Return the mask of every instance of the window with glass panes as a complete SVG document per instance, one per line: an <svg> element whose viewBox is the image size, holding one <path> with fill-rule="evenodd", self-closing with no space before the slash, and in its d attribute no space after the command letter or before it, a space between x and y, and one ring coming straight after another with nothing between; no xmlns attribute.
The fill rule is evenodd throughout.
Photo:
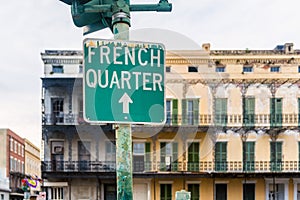
<svg viewBox="0 0 300 200"><path fill-rule="evenodd" d="M190 200L199 200L200 198L200 185L198 184L188 184L188 191L191 192L191 196Z"/></svg>
<svg viewBox="0 0 300 200"><path fill-rule="evenodd" d="M56 65L52 66L52 73L64 73L63 66L61 65Z"/></svg>
<svg viewBox="0 0 300 200"><path fill-rule="evenodd" d="M182 124L185 125L198 125L199 121L199 99L183 99L182 102Z"/></svg>
<svg viewBox="0 0 300 200"><path fill-rule="evenodd" d="M270 142L270 167L272 171L281 171L282 169L282 142L279 141L273 142L274 141Z"/></svg>
<svg viewBox="0 0 300 200"><path fill-rule="evenodd" d="M166 124L170 125L171 123L171 118L172 120L171 115L171 100L166 100Z"/></svg>
<svg viewBox="0 0 300 200"><path fill-rule="evenodd" d="M217 66L215 69L216 72L225 72L225 67L223 66Z"/></svg>
<svg viewBox="0 0 300 200"><path fill-rule="evenodd" d="M105 144L106 151L105 153L105 157L106 161L108 161L115 162L116 156L116 150L115 141L106 141Z"/></svg>
<svg viewBox="0 0 300 200"><path fill-rule="evenodd" d="M145 154L145 143L141 142L134 142L133 145L133 171L136 172L143 172L144 170Z"/></svg>
<svg viewBox="0 0 300 200"><path fill-rule="evenodd" d="M178 120L178 100L176 99L170 99L166 100L166 124L170 125L173 124L171 125L176 125Z"/></svg>
<svg viewBox="0 0 300 200"><path fill-rule="evenodd" d="M243 72L253 72L253 66L243 66Z"/></svg>
<svg viewBox="0 0 300 200"><path fill-rule="evenodd" d="M172 184L160 184L160 200L172 200Z"/></svg>
<svg viewBox="0 0 300 200"><path fill-rule="evenodd" d="M178 161L177 163L178 155L178 143L176 142L161 142L160 145L160 154L161 152L160 159L160 170L165 171L177 171L178 169Z"/></svg>
<svg viewBox="0 0 300 200"><path fill-rule="evenodd" d="M215 170L218 171L226 171L227 169L227 142L216 142L215 147Z"/></svg>

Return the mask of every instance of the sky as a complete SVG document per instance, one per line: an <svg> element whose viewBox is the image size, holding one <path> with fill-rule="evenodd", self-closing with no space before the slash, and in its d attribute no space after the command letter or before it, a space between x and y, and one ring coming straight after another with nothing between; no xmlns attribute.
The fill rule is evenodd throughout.
<svg viewBox="0 0 300 200"><path fill-rule="evenodd" d="M0 5L0 56L1 60L0 67L0 128L8 128L21 136L28 139L38 146L41 142L41 78L43 74L43 65L40 53L46 50L82 50L82 40L87 37L96 38L111 39L112 35L109 29L102 30L84 37L82 33L82 28L78 28L73 24L69 6L57 0L10 0ZM277 45L292 41L295 49L300 49L300 1L295 0L192 0L168 0L174 6L171 13L141 12L131 13L131 32L149 36L160 42L170 38L170 34L174 36L172 42L168 41L167 49L176 48L175 44L186 41L200 48L203 43L211 43L211 49L237 49L246 50L272 49ZM158 0L131 0L131 4L148 3L158 3ZM177 48L190 48L188 44Z"/></svg>

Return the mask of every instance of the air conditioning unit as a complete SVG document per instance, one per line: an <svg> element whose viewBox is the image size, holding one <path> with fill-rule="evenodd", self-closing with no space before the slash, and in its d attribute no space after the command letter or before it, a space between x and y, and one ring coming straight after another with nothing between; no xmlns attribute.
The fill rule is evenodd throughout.
<svg viewBox="0 0 300 200"><path fill-rule="evenodd" d="M54 146L52 150L52 153L55 154L63 154L64 147L60 145L58 146Z"/></svg>

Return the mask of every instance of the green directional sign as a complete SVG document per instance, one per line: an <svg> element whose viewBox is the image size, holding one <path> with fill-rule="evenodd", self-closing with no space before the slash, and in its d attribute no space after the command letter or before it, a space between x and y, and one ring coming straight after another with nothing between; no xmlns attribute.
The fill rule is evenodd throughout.
<svg viewBox="0 0 300 200"><path fill-rule="evenodd" d="M164 123L165 119L165 75L165 50L163 44L126 41L95 39L85 39L83 43L84 55L84 73L83 77L84 84L83 88L84 98L84 116L86 121L90 122L113 123L132 123L130 124Z"/></svg>

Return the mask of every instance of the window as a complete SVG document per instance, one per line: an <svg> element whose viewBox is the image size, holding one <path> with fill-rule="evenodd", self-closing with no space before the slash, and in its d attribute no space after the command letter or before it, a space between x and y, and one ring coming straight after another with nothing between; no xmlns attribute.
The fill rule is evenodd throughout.
<svg viewBox="0 0 300 200"><path fill-rule="evenodd" d="M225 72L225 67L223 66L217 66L215 70L217 72Z"/></svg>
<svg viewBox="0 0 300 200"><path fill-rule="evenodd" d="M199 123L199 99L182 99L182 124L185 125L198 125Z"/></svg>
<svg viewBox="0 0 300 200"><path fill-rule="evenodd" d="M13 151L13 139L14 138L10 137L10 151Z"/></svg>
<svg viewBox="0 0 300 200"><path fill-rule="evenodd" d="M10 157L10 171L13 171L14 160L13 157Z"/></svg>
<svg viewBox="0 0 300 200"><path fill-rule="evenodd" d="M167 100L166 103L166 124L171 125L171 124L176 125L178 120L178 101L177 99L173 99L171 100Z"/></svg>
<svg viewBox="0 0 300 200"><path fill-rule="evenodd" d="M64 73L63 66L61 65L55 65L57 66L52 66L52 72L55 73Z"/></svg>
<svg viewBox="0 0 300 200"><path fill-rule="evenodd" d="M21 155L21 144L19 142L18 147L18 155Z"/></svg>
<svg viewBox="0 0 300 200"><path fill-rule="evenodd" d="M253 67L251 66L244 66L243 68L243 72L253 72Z"/></svg>
<svg viewBox="0 0 300 200"><path fill-rule="evenodd" d="M172 200L172 185L170 184L160 184L160 200Z"/></svg>
<svg viewBox="0 0 300 200"><path fill-rule="evenodd" d="M227 142L216 142L215 147L215 170L218 171L226 171L227 169Z"/></svg>
<svg viewBox="0 0 300 200"><path fill-rule="evenodd" d="M191 142L193 143L188 143L188 171L199 171L199 159L200 155L199 154L200 146L199 142Z"/></svg>
<svg viewBox="0 0 300 200"><path fill-rule="evenodd" d="M63 109L64 104L64 100L61 98L53 98L51 99L52 105L52 120L54 124L59 123L63 123L64 121L64 107Z"/></svg>
<svg viewBox="0 0 300 200"><path fill-rule="evenodd" d="M281 171L282 169L282 142L270 142L270 165L271 171Z"/></svg>
<svg viewBox="0 0 300 200"><path fill-rule="evenodd" d="M227 125L227 98L216 98L214 102L215 104L215 125L219 126L223 126L223 127Z"/></svg>
<svg viewBox="0 0 300 200"><path fill-rule="evenodd" d="M24 146L22 146L21 152L21 156L24 157Z"/></svg>
<svg viewBox="0 0 300 200"><path fill-rule="evenodd" d="M188 184L188 191L191 192L191 196L190 200L199 200L200 195L200 191L199 189L200 185L198 184Z"/></svg>
<svg viewBox="0 0 300 200"><path fill-rule="evenodd" d="M282 125L282 98L271 98L270 101L270 126L273 127L281 127Z"/></svg>
<svg viewBox="0 0 300 200"><path fill-rule="evenodd" d="M243 167L244 171L254 171L255 169L255 151L255 142L243 142Z"/></svg>
<svg viewBox="0 0 300 200"><path fill-rule="evenodd" d="M83 66L81 65L79 65L79 73L83 73Z"/></svg>
<svg viewBox="0 0 300 200"><path fill-rule="evenodd" d="M105 142L106 150L106 161L115 161L116 157L116 150L115 141L111 142L113 141L107 141Z"/></svg>
<svg viewBox="0 0 300 200"><path fill-rule="evenodd" d="M161 171L177 171L178 169L178 161L177 163L178 155L178 143L176 142L161 142L160 145L160 167Z"/></svg>
<svg viewBox="0 0 300 200"><path fill-rule="evenodd" d="M53 200L62 200L64 199L63 188L64 187L52 187L51 189L50 187L51 193L51 197L49 197L49 199L51 198Z"/></svg>
<svg viewBox="0 0 300 200"><path fill-rule="evenodd" d="M166 70L165 68L166 72L171 72L171 66L166 66Z"/></svg>
<svg viewBox="0 0 300 200"><path fill-rule="evenodd" d="M145 147L145 143L139 142L135 143L134 141L133 146L133 171L136 172L143 172L145 168L145 152L146 154ZM147 150L149 150L148 148L147 146Z"/></svg>
<svg viewBox="0 0 300 200"><path fill-rule="evenodd" d="M138 155L136 154L142 155L140 154L144 155L145 151L145 143L133 143L133 154Z"/></svg>
<svg viewBox="0 0 300 200"><path fill-rule="evenodd" d="M18 145L16 140L15 142L14 140L14 152L17 153L17 145Z"/></svg>
<svg viewBox="0 0 300 200"><path fill-rule="evenodd" d="M270 71L271 72L280 72L280 66L271 66Z"/></svg>
<svg viewBox="0 0 300 200"><path fill-rule="evenodd" d="M1 200L4 200L4 194L1 194Z"/></svg>
<svg viewBox="0 0 300 200"><path fill-rule="evenodd" d="M251 97L243 98L243 125L249 127L254 127L255 123L255 98L249 98Z"/></svg>
<svg viewBox="0 0 300 200"><path fill-rule="evenodd" d="M14 171L18 171L18 167L17 164L18 166L17 158L14 158L14 164L13 169Z"/></svg>
<svg viewBox="0 0 300 200"><path fill-rule="evenodd" d="M172 101L168 100L166 102L166 124L170 125L171 123L171 102Z"/></svg>
<svg viewBox="0 0 300 200"><path fill-rule="evenodd" d="M216 200L227 200L227 184L217 184L215 185L216 191Z"/></svg>
<svg viewBox="0 0 300 200"><path fill-rule="evenodd" d="M193 66L189 66L188 68L188 72L198 72L198 67Z"/></svg>
<svg viewBox="0 0 300 200"><path fill-rule="evenodd" d="M255 200L255 184L253 183L246 183L248 184L243 184L243 200Z"/></svg>
<svg viewBox="0 0 300 200"><path fill-rule="evenodd" d="M91 142L87 141L78 141L78 156L79 166L80 170L89 170L90 168L89 162L91 159L90 151L91 149Z"/></svg>

